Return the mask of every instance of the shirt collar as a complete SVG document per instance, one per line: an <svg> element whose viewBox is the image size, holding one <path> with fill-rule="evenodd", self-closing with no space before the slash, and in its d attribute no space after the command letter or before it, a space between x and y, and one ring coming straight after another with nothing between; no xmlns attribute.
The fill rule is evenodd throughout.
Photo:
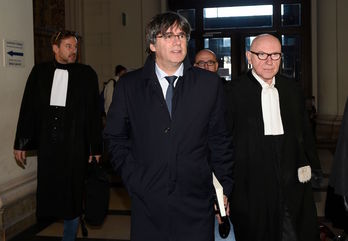
<svg viewBox="0 0 348 241"><path fill-rule="evenodd" d="M158 78L159 79L161 79L165 77L166 76L167 76L169 75L165 73L157 64L156 62L155 67L155 71ZM183 76L183 74L184 66L182 62L181 65L179 67L173 75L177 76L180 77L178 76Z"/></svg>

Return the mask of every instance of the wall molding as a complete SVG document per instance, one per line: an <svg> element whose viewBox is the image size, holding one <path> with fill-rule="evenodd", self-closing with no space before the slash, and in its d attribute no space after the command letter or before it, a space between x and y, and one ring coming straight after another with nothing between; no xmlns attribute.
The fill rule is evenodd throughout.
<svg viewBox="0 0 348 241"><path fill-rule="evenodd" d="M11 180L7 182L0 185L0 209L1 209L6 206L10 205L18 200L36 192L37 180L37 175L36 171L35 171L24 175Z"/></svg>
<svg viewBox="0 0 348 241"><path fill-rule="evenodd" d="M4 241L18 234L29 227L36 223L36 188L37 184L36 171L25 174L22 176L11 180L6 183L0 185L0 240Z"/></svg>

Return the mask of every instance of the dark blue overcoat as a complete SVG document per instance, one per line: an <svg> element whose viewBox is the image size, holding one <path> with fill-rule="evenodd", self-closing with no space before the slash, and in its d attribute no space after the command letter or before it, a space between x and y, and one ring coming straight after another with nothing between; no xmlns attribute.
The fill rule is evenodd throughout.
<svg viewBox="0 0 348 241"><path fill-rule="evenodd" d="M222 83L216 74L191 66L187 57L184 62L184 75L178 79L174 92L172 120L169 114L160 84L155 73L155 62L150 55L143 68L133 71L124 76L117 84L113 99L108 115L106 128L104 134L109 146L112 162L115 169L120 171L123 181L127 188L132 200L131 235L131 241L181 241L185 240L196 241L212 241L214 220L213 201L212 170L222 184L227 195L232 191L232 151L230 139L227 134L224 119L224 95Z"/></svg>

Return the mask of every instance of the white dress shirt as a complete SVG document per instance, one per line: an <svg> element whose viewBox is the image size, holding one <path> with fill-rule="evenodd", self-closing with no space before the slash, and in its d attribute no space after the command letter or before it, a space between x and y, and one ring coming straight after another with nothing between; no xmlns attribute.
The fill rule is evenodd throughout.
<svg viewBox="0 0 348 241"><path fill-rule="evenodd" d="M168 81L164 78L167 76L171 76L167 74L162 70L161 70L157 64L155 64L155 71L158 79L161 86L164 97L165 99L166 95L166 92L169 85ZM184 68L183 63L182 63L173 75L177 76L178 77L183 76L183 70ZM175 88L178 78L174 81L174 86Z"/></svg>

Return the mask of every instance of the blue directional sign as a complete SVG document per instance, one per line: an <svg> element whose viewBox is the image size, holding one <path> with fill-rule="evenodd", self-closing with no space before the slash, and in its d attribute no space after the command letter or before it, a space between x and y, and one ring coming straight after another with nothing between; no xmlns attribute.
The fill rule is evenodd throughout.
<svg viewBox="0 0 348 241"><path fill-rule="evenodd" d="M24 67L25 62L24 55L24 44L22 41L12 40L4 40L5 58L5 63L6 67Z"/></svg>
<svg viewBox="0 0 348 241"><path fill-rule="evenodd" d="M25 55L21 52L17 52L11 51L7 53L11 56L21 56Z"/></svg>

